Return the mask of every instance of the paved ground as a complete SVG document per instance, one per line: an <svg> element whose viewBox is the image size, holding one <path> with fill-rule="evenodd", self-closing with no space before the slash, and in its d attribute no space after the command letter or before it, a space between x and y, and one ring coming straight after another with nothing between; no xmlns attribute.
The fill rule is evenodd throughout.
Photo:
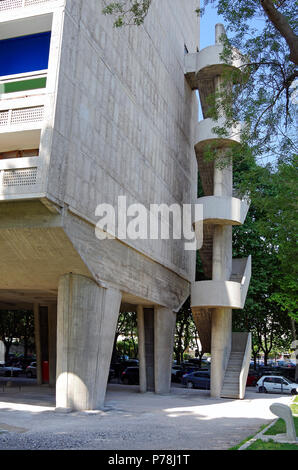
<svg viewBox="0 0 298 470"><path fill-rule="evenodd" d="M92 413L76 412L68 414L58 413L54 410L54 390L44 387L23 386L20 391L17 387L0 389L0 430L0 449L43 449L152 450L218 450L227 449L238 443L250 435L255 434L262 424L267 424L274 418L269 409L270 404L277 401L288 404L292 397L257 393L254 388L247 388L246 400L217 400L209 397L209 392L173 387L170 395L160 396L152 393L140 394L137 386L127 386L109 383L105 411Z"/></svg>

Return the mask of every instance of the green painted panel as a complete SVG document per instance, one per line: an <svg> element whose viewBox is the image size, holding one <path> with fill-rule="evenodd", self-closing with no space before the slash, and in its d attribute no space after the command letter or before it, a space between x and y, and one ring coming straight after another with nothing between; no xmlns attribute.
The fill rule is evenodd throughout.
<svg viewBox="0 0 298 470"><path fill-rule="evenodd" d="M4 84L0 84L0 93L9 93L22 91L31 90L42 88L45 88L47 79L46 77L42 77L44 78L39 78L6 83Z"/></svg>

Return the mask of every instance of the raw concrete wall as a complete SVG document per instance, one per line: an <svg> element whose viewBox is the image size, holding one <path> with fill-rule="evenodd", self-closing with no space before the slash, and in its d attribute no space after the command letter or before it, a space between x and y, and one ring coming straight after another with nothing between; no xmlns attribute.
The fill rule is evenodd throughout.
<svg viewBox="0 0 298 470"><path fill-rule="evenodd" d="M72 0L67 2L64 22L56 116L48 184L48 196L60 203L64 202L84 218L96 223L95 209L98 204L104 202L115 206L119 195L127 196L127 204L142 203L147 207L152 203L180 204L195 202L197 166L193 151L195 118L197 111L196 98L185 81L183 71L185 44L190 52L195 52L199 37L198 20L194 11L197 6L197 0L154 0L144 26L116 29L112 27L113 19L101 14L102 4L99 0ZM185 252L182 241L130 240L130 245L188 279L193 280L195 259L192 252Z"/></svg>

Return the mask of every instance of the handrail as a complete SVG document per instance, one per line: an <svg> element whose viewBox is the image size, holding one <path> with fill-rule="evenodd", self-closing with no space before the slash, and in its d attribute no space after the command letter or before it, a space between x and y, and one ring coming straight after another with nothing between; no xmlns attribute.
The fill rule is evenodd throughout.
<svg viewBox="0 0 298 470"><path fill-rule="evenodd" d="M47 76L48 72L48 70L46 69L42 69L42 70L27 72L15 74L0 76L0 83L6 83L12 81L16 81L23 80L28 78L29 79L33 77L35 78L38 77L43 77Z"/></svg>

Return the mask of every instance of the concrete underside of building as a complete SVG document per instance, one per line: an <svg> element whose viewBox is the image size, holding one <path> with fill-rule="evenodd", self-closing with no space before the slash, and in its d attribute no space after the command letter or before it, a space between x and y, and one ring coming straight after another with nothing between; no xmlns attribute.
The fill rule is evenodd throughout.
<svg viewBox="0 0 298 470"><path fill-rule="evenodd" d="M196 202L198 164L194 150L197 141L197 99L185 74L185 51L197 55L199 32L198 18L194 15L197 1L166 0L153 2L144 25L139 28L113 28L113 20L103 15L100 0L46 0L33 2L6 0L0 6L0 46L8 51L16 37L20 43L11 50L12 64L1 72L0 85L0 309L34 308L35 317L38 381L42 382L41 363L47 353L50 365L50 385L56 385L56 407L71 409L97 409L103 406L116 327L119 311L137 311L138 318L140 374L140 391L169 392L176 313L188 297L195 278L196 252L184 250L184 240L129 240L119 237L103 240L96 237L96 206L103 203L116 206L118 196L126 196L128 205L140 203L149 208L150 204L192 204ZM213 343L220 342L219 351L226 349L224 365L220 362L212 369L225 371L231 348L231 311L227 305L213 335ZM44 60L15 71L23 39L30 37L40 48L43 59L48 58L48 68ZM44 353L45 335L49 350ZM30 41L25 44L30 58ZM51 37L46 51L45 37Z"/></svg>

